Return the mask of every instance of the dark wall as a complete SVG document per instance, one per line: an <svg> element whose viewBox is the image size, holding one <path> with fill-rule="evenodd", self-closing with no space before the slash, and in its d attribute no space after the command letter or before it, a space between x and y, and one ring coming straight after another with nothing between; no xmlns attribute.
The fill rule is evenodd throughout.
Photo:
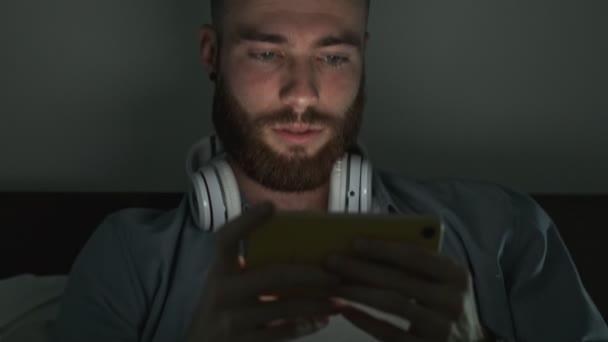
<svg viewBox="0 0 608 342"><path fill-rule="evenodd" d="M608 0L562 1L552 0L489 2L372 0L370 24L371 41L367 52L368 98L363 135L376 163L415 177L455 176L496 181L532 192L608 192L608 159L604 148L608 146L608 62ZM186 184L183 159L190 144L211 130L209 115L212 88L198 60L198 27L209 19L207 0L168 1L76 0L3 0L0 5L2 52L0 56L0 150L0 190L107 191L183 191Z"/></svg>

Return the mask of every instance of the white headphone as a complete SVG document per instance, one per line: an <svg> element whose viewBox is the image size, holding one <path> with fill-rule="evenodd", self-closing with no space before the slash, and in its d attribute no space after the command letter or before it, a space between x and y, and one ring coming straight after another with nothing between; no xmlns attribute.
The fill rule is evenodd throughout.
<svg viewBox="0 0 608 342"><path fill-rule="evenodd" d="M227 222L241 214L242 205L238 185L232 169L224 158L224 151L218 138L213 135L203 139L193 146L188 154L186 168L193 186L189 194L190 209L195 223L199 228L205 231L216 231ZM340 213L367 213L372 211L372 170L371 165L361 144L359 144L357 153L347 153L335 163L331 174L328 211Z"/></svg>

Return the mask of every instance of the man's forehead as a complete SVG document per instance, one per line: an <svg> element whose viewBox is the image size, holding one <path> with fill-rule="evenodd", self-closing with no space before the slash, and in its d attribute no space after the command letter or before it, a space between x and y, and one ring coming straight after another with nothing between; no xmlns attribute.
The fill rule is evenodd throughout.
<svg viewBox="0 0 608 342"><path fill-rule="evenodd" d="M223 0L224 8L227 9L231 9L235 10L247 8L249 9L254 8L278 8L282 7L295 8L302 10L308 10L312 11L320 9L335 9L337 10L349 7L367 9L367 0Z"/></svg>
<svg viewBox="0 0 608 342"><path fill-rule="evenodd" d="M227 20L236 23L246 22L258 25L275 23L277 26L296 22L303 25L306 21L311 24L317 22L336 23L337 25L350 26L351 29L356 27L363 26L366 20L367 12L365 4L365 0L322 0L228 0L225 8Z"/></svg>
<svg viewBox="0 0 608 342"><path fill-rule="evenodd" d="M316 30L320 33L317 33L313 30L303 30L305 33L295 33L291 30L258 29L258 27L242 25L235 29L231 35L231 41L235 44L246 42L260 42L286 46L293 48L297 45L296 41L302 44L300 38L294 38L295 36L302 37L305 45L308 40L308 45L312 45L313 48L321 48L335 46L346 46L361 51L363 47L363 40L360 34L355 31L346 29L342 30L329 29L327 30ZM273 33L271 32L287 32L285 33Z"/></svg>
<svg viewBox="0 0 608 342"><path fill-rule="evenodd" d="M308 42L316 47L344 44L361 49L365 30L364 20L365 8L359 5L355 6L353 2L365 2L361 0L334 0L330 1L304 0L231 0L234 9L238 3L245 4L227 14L227 32L231 43L237 43L245 41L263 41L271 43L290 45L296 42Z"/></svg>

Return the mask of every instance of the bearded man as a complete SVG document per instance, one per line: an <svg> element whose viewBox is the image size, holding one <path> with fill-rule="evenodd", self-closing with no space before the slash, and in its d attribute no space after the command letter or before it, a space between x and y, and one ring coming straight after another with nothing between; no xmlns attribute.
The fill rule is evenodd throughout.
<svg viewBox="0 0 608 342"><path fill-rule="evenodd" d="M182 341L197 342L306 340L311 341L608 341L607 327L585 290L574 265L551 219L529 196L502 186L472 181L418 181L377 169L356 172L365 184L365 174L371 177L371 186L336 194L331 174L341 171L364 150L358 140L365 100L365 53L370 36L367 30L369 0L211 0L213 24L201 27L200 41L202 61L215 85L212 117L217 137L210 139L204 149L213 150L192 166L193 187L177 209L167 212L139 209L123 210L107 218L84 247L73 267L55 331L56 341ZM332 196L360 196L348 203L358 212L417 214L441 217L446 228L443 247L438 254L390 241L362 240L354 244L355 255L331 255L322 267L288 264L247 271L239 262L242 241L278 211L332 211ZM290 296L273 300L262 296L289 287L314 289L321 296ZM354 305L345 304L340 298L409 321L409 326L399 326ZM398 148L389 152L398 159L401 155Z"/></svg>

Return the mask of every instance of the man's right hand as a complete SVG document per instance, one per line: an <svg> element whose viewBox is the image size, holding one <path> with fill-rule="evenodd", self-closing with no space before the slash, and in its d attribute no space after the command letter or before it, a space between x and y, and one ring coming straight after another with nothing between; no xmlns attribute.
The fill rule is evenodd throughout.
<svg viewBox="0 0 608 342"><path fill-rule="evenodd" d="M322 320L337 312L330 299L333 289L339 284L339 279L318 267L298 265L279 265L258 270L244 271L239 264L239 243L258 227L272 217L274 210L272 204L268 203L251 208L239 217L223 226L216 234L216 251L200 297L200 301L186 338L188 342L283 341L314 333L323 327ZM318 290L315 297L299 297L291 296L272 301L261 301L261 296L276 293L294 288L304 288Z"/></svg>

